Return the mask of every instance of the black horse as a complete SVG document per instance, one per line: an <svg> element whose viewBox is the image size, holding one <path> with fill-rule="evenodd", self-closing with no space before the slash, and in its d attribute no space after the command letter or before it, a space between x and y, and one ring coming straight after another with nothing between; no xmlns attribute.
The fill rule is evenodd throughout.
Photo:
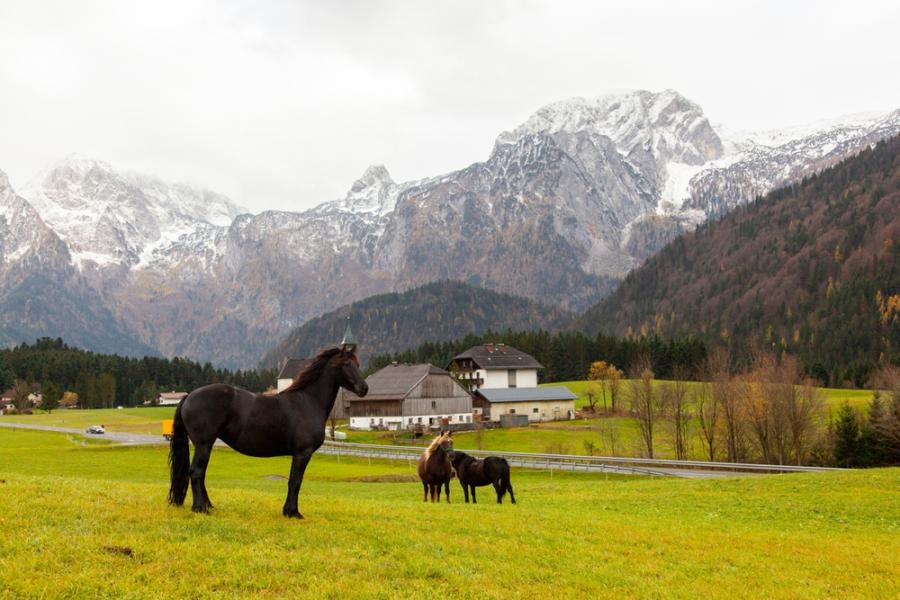
<svg viewBox="0 0 900 600"><path fill-rule="evenodd" d="M510 468L506 459L499 457L489 457L479 460L461 451L451 451L450 458L452 465L463 488L466 503L469 503L469 488L471 488L472 502L477 504L476 495L476 487L492 484L497 494L497 502L500 503L508 490L512 503L516 504L513 488L510 482Z"/></svg>
<svg viewBox="0 0 900 600"><path fill-rule="evenodd" d="M169 504L180 506L184 503L189 482L192 489L194 512L207 513L212 507L205 485L205 475L213 445L217 438L243 454L258 457L293 456L283 514L288 517L303 518L298 509L298 497L305 470L313 454L324 442L326 420L334 404L340 386L360 396L367 395L368 387L359 369L358 358L353 350L334 348L320 352L308 367L304 369L287 389L277 394L258 394L223 384L208 385L195 390L180 402L176 409L169 458L171 474ZM189 440L195 445L193 462L189 463Z"/></svg>

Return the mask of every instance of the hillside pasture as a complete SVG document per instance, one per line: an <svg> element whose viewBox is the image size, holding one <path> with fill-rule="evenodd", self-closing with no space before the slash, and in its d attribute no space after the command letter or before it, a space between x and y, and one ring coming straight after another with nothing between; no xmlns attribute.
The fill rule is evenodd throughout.
<svg viewBox="0 0 900 600"><path fill-rule="evenodd" d="M6 510L0 512L0 568L3 574L0 597L311 597L487 597L492 598L601 597L730 598L736 596L778 598L895 598L900 591L900 565L888 557L900 555L900 469L737 478L707 481L513 471L518 505L463 504L457 481L452 483L453 504L424 504L410 464L313 457L300 498L305 521L291 521L280 516L288 459L252 459L228 450L214 450L207 483L216 508L210 516L166 506L166 448L81 444L73 435L0 430L0 498Z"/></svg>
<svg viewBox="0 0 900 600"><path fill-rule="evenodd" d="M873 396L873 391L864 389L826 388L819 388L826 405L826 410L835 410L846 401L853 407L861 410L866 409ZM577 396L576 402L576 409L581 409L589 405L587 394L590 384L598 384L599 382L583 380L571 381L544 383L538 387L553 386L564 386ZM627 397L630 380L624 379L621 383L621 395L624 400L623 408L627 406ZM654 380L655 389L659 389L660 385L671 382L664 380ZM687 382L689 394L700 382ZM598 399L597 407L602 408L602 402ZM609 403L608 393L606 402Z"/></svg>

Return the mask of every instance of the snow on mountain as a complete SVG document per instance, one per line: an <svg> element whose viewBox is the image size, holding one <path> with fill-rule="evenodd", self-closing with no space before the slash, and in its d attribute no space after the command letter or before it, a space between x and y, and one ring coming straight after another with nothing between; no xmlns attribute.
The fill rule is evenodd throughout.
<svg viewBox="0 0 900 600"><path fill-rule="evenodd" d="M69 246L79 268L90 262L99 267L118 265L133 267L149 263L156 252L203 224L225 226L245 210L222 195L188 184L169 184L157 178L130 173L120 173L105 162L73 155L52 166L28 183L20 192Z"/></svg>
<svg viewBox="0 0 900 600"><path fill-rule="evenodd" d="M396 183L383 165L369 167L344 196L302 212L266 211L253 216L225 197L196 186L168 183L154 177L119 172L103 162L72 156L43 172L16 196L0 176L0 266L21 264L20 257L54 256L54 265L65 263L79 280L78 302L98 302L140 342L167 355L177 354L234 366L246 366L291 328L315 316L370 295L403 289L442 279L455 279L575 310L588 306L610 291L625 274L683 232L765 192L818 171L886 137L900 133L900 113L859 115L787 130L757 133L735 132L711 126L699 106L671 90L625 92L593 99L576 98L544 106L515 129L500 134L488 159L453 172L413 182Z"/></svg>

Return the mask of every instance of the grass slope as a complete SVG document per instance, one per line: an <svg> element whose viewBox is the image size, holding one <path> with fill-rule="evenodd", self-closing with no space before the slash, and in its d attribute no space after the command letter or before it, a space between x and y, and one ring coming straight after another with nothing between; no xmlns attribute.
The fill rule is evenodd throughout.
<svg viewBox="0 0 900 600"><path fill-rule="evenodd" d="M888 557L900 555L900 470L751 477L709 481L602 477L515 471L513 478L520 504L422 504L418 483L366 483L362 478L411 479L411 465L342 461L317 455L311 463L300 501L307 520L290 522L279 515L286 484L264 476L287 473L287 459L252 459L227 450L215 450L208 478L210 493L217 507L210 517L166 506L165 449L82 445L78 438L57 434L0 430L0 500L5 508L0 513L0 597L403 597L637 597L896 598L900 591L900 564Z"/></svg>

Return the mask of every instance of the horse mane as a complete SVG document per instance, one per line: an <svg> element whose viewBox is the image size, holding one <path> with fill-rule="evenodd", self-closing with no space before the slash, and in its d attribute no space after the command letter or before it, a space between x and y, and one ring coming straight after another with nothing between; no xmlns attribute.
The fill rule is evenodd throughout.
<svg viewBox="0 0 900 600"><path fill-rule="evenodd" d="M426 461L431 455L438 447L443 439L447 435L446 431L435 438L426 449L424 454Z"/></svg>
<svg viewBox="0 0 900 600"><path fill-rule="evenodd" d="M301 390L313 383L320 377L325 367L332 358L341 352L340 348L335 347L323 350L317 354L310 364L299 373L290 386L280 392L283 394Z"/></svg>

